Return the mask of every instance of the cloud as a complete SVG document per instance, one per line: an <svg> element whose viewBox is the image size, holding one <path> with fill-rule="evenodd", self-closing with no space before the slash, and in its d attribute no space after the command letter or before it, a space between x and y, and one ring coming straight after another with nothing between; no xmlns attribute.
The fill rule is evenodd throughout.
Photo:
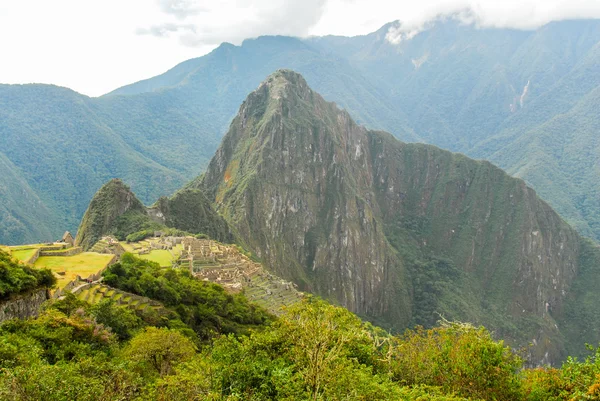
<svg viewBox="0 0 600 401"><path fill-rule="evenodd" d="M465 25L475 25L479 27L483 24L481 17L474 9L468 7L451 11L443 11L429 17L425 17L411 20L407 22L395 21L389 29L386 35L386 40L391 43L396 45L413 38L420 33L429 29L438 22L450 20L454 20Z"/></svg>
<svg viewBox="0 0 600 401"><path fill-rule="evenodd" d="M537 28L552 21L571 19L600 18L600 1L596 0L505 0L501 1L483 0L425 0L419 10L399 9L394 13L405 16L400 21L391 26L385 38L392 44L397 44L411 39L420 33L430 28L438 21L452 19L468 25L474 25L479 28L488 27L530 30Z"/></svg>
<svg viewBox="0 0 600 401"><path fill-rule="evenodd" d="M164 13L173 15L178 19L182 20L188 17L196 15L202 12L210 11L209 9L199 4L199 2L192 0L158 0L159 7Z"/></svg>
<svg viewBox="0 0 600 401"><path fill-rule="evenodd" d="M182 24L175 21L169 21L137 29L136 33L143 35L148 34L159 37L178 36L182 44L193 47L219 44L226 41L238 44L245 39L265 35L307 36L312 28L320 19L324 13L327 0L225 0L209 2L198 0L159 0L159 6L166 18L173 17L177 20L185 19L186 23Z"/></svg>
<svg viewBox="0 0 600 401"><path fill-rule="evenodd" d="M138 28L135 32L139 35L151 35L157 37L167 37L173 34L183 34L191 32L195 32L195 25L191 24L164 23L164 24L150 26L149 28Z"/></svg>
<svg viewBox="0 0 600 401"><path fill-rule="evenodd" d="M533 29L554 20L581 18L600 18L600 0L421 0L417 2L378 0L221 0L217 1L197 0L154 0L160 17L154 24L138 29L136 33L161 37L173 37L186 47L200 47L217 45L225 41L238 44L247 38L252 38L262 35L284 35L304 37L313 34L358 34L373 31L388 22L399 19L402 23L394 24L386 37L392 43L401 43L428 29L437 21L450 18L481 27Z"/></svg>

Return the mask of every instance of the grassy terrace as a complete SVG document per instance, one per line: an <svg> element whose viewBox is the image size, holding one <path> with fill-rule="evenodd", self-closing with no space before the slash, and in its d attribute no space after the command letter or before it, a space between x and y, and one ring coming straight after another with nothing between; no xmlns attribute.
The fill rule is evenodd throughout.
<svg viewBox="0 0 600 401"><path fill-rule="evenodd" d="M22 262L27 262L34 255L38 248L31 248L29 249L11 250L12 257Z"/></svg>
<svg viewBox="0 0 600 401"><path fill-rule="evenodd" d="M102 270L108 265L113 256L109 254L101 254L90 252L85 252L80 254L68 257L56 256L44 256L39 258L35 263L35 267L41 268L45 267L57 273L58 283L58 287L62 288L71 281L75 279L77 275L85 278ZM65 273L63 275L58 273Z"/></svg>
<svg viewBox="0 0 600 401"><path fill-rule="evenodd" d="M139 254L138 252L143 248L148 248L151 246L150 241L146 240L135 243L120 242L125 251L133 253L139 258L156 262L162 267L172 267L173 262L177 260L183 249L182 245L177 245L171 250L153 250L146 254Z"/></svg>
<svg viewBox="0 0 600 401"><path fill-rule="evenodd" d="M136 299L132 299L132 295L114 288L99 284L95 284L94 286L88 287L76 294L78 298L93 304L97 303L104 299L110 299L123 305L139 310L144 310L147 308L153 309L159 312L164 311L163 307L152 303L150 299L143 297L136 297Z"/></svg>

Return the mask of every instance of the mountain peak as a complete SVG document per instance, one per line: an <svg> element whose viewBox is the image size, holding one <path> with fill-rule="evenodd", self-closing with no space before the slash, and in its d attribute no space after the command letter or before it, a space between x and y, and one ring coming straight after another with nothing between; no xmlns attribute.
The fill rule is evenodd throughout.
<svg viewBox="0 0 600 401"><path fill-rule="evenodd" d="M427 145L401 143L386 133L368 130L352 121L348 113L325 101L318 93L310 89L301 75L289 70L278 70L267 78L245 101L204 175L195 183L214 202L244 245L259 257L271 271L298 284L300 288L334 301L389 328L400 330L413 324L434 325L437 311L452 319L466 320L489 327L517 348L534 340L539 344L531 349L531 359L537 363L556 362L571 344L559 339L549 345L548 338L561 338L561 331L578 325L566 313L575 301L565 296L577 278L576 271L595 271L579 264L579 254L588 250L573 230L526 185L491 164L477 161ZM445 283L435 289L426 283L439 277ZM472 303L458 304L455 299L473 299Z"/></svg>
<svg viewBox="0 0 600 401"><path fill-rule="evenodd" d="M305 92L312 92L303 76L295 71L287 69L279 69L267 77L266 80L262 82L258 89L258 92L265 87L268 91L270 99L278 99L287 97L292 92L300 93Z"/></svg>

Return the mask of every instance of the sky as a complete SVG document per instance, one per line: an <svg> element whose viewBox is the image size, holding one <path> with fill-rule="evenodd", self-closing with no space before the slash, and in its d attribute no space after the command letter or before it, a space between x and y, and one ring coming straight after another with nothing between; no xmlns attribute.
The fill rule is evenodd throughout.
<svg viewBox="0 0 600 401"><path fill-rule="evenodd" d="M507 27L519 29L534 29L556 19L600 18L600 0L370 0L74 0L0 0L0 83L48 83L68 87L89 96L99 96L124 85L157 75L183 61L206 54L223 42L239 45L246 38L276 34L302 37L332 34L349 36L367 34L394 20L402 20L402 28L387 35L391 42L409 39L420 31L426 22L441 14L460 12L463 17L480 27Z"/></svg>

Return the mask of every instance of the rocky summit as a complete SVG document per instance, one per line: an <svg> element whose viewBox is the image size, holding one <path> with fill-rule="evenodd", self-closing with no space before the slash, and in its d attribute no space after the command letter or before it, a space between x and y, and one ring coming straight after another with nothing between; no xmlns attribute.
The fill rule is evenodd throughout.
<svg viewBox="0 0 600 401"><path fill-rule="evenodd" d="M311 291L379 324L398 331L415 324L431 326L442 317L485 325L515 348L525 347L533 364L560 361L567 353L574 355L583 352L583 344L599 342L600 320L595 312L600 301L593 295L600 279L600 254L596 245L583 239L521 180L511 177L490 163L475 160L428 145L402 143L386 132L370 131L356 124L348 114L313 91L300 74L282 69L269 77L244 101L206 172L189 186L203 191L229 224L241 243L257 254L271 271L298 284L301 290Z"/></svg>

